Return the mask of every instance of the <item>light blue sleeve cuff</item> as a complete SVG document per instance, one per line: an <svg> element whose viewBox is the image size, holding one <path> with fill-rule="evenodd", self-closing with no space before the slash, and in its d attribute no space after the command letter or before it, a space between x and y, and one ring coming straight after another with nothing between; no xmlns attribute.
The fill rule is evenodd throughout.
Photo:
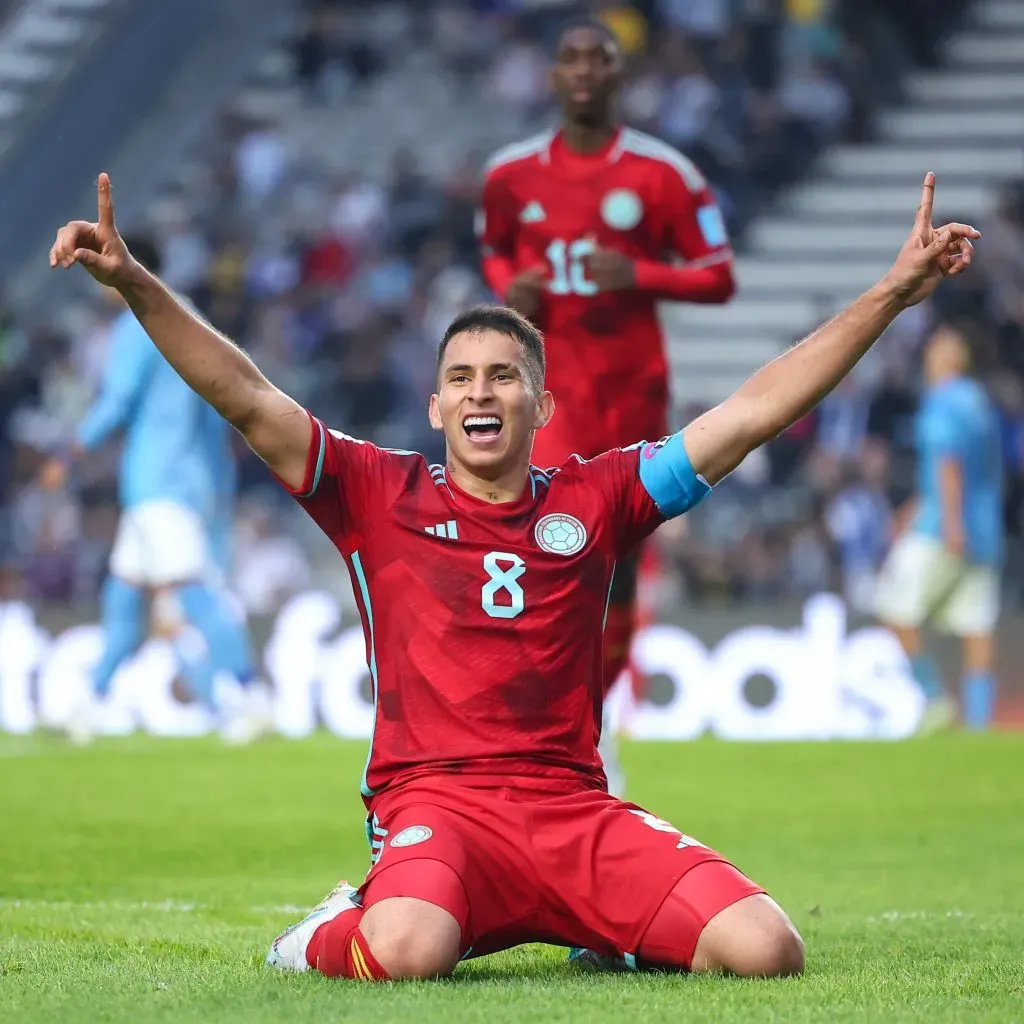
<svg viewBox="0 0 1024 1024"><path fill-rule="evenodd" d="M678 432L659 442L642 446L639 461L639 477L645 489L666 518L673 518L682 514L695 506L711 492L711 487L704 478L695 472L683 442L682 433Z"/></svg>

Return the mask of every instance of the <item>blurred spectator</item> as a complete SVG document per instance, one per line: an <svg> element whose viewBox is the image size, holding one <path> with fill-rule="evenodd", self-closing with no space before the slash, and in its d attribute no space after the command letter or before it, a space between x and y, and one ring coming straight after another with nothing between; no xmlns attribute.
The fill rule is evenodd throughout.
<svg viewBox="0 0 1024 1024"><path fill-rule="evenodd" d="M788 119L790 144L809 155L821 147L838 139L850 113L851 105L849 92L832 65L823 60L816 59L791 65L783 80L779 92L779 103L784 114Z"/></svg>
<svg viewBox="0 0 1024 1024"><path fill-rule="evenodd" d="M343 5L326 2L314 5L307 13L305 24L294 44L295 70L309 97L316 102L325 102L342 97L350 87L368 80L380 69L380 63L374 51L360 35L356 14L343 9Z"/></svg>
<svg viewBox="0 0 1024 1024"><path fill-rule="evenodd" d="M676 147L692 153L707 135L722 101L721 91L685 37L676 34L668 44L664 66L669 82L663 94L659 119L660 133Z"/></svg>
<svg viewBox="0 0 1024 1024"><path fill-rule="evenodd" d="M528 118L540 113L548 92L547 79L548 59L542 47L513 27L510 36L502 48L490 73L487 87L489 94L514 110L523 112Z"/></svg>
<svg viewBox="0 0 1024 1024"><path fill-rule="evenodd" d="M450 0L437 5L432 12L432 34L435 48L444 66L455 75L461 85L469 85L474 75L484 67L497 41L488 22L475 18L467 5Z"/></svg>
<svg viewBox="0 0 1024 1024"><path fill-rule="evenodd" d="M660 0L660 8L667 21L673 26L682 30L700 52L709 56L715 45L729 30L733 17L729 0Z"/></svg>
<svg viewBox="0 0 1024 1024"><path fill-rule="evenodd" d="M648 43L648 22L642 11L632 4L620 2L616 0L598 0L593 6L593 11L613 32L626 59L630 60L641 55L646 51Z"/></svg>
<svg viewBox="0 0 1024 1024"><path fill-rule="evenodd" d="M294 538L275 529L273 513L274 501L249 500L240 510L237 522L234 559L237 570L232 583L247 612L252 615L272 615L292 596L310 587L311 575L309 562L300 544Z"/></svg>
<svg viewBox="0 0 1024 1024"><path fill-rule="evenodd" d="M283 183L288 167L288 158L284 141L277 127L272 122L266 121L255 125L242 137L235 151L234 167L242 200L251 207L269 199Z"/></svg>
<svg viewBox="0 0 1024 1024"><path fill-rule="evenodd" d="M886 489L889 475L889 451L884 442L876 440L867 443L862 451L859 464L851 467L847 483L831 502L826 510L826 523L829 535L837 548L843 577L845 595L853 608L867 614L872 607L876 577L891 539L893 512Z"/></svg>
<svg viewBox="0 0 1024 1024"><path fill-rule="evenodd" d="M819 517L815 515L791 529L789 541L787 573L791 594L802 599L833 588L833 568L826 531Z"/></svg>
<svg viewBox="0 0 1024 1024"><path fill-rule="evenodd" d="M359 179L345 181L341 184L331 220L331 226L339 241L356 249L361 248L382 231L387 211L387 195L380 183Z"/></svg>
<svg viewBox="0 0 1024 1024"><path fill-rule="evenodd" d="M175 201L162 211L159 220L163 276L171 287L185 294L191 294L205 279L210 266L211 254L207 238L183 201Z"/></svg>
<svg viewBox="0 0 1024 1024"><path fill-rule="evenodd" d="M995 216L985 226L985 245L981 261L990 284L989 296L991 313L997 334L1001 359L1011 365L1019 372L1024 371L1024 183L1014 182L1004 187Z"/></svg>
<svg viewBox="0 0 1024 1024"><path fill-rule="evenodd" d="M870 398L855 375L850 375L821 404L818 410L818 443L824 451L838 459L855 457L862 449L866 437L869 414Z"/></svg>
<svg viewBox="0 0 1024 1024"><path fill-rule="evenodd" d="M390 237L393 245L405 257L411 259L422 248L433 233L439 220L440 211L437 191L418 168L414 154L407 149L401 149L395 154L392 164L392 174L387 196L390 221Z"/></svg>

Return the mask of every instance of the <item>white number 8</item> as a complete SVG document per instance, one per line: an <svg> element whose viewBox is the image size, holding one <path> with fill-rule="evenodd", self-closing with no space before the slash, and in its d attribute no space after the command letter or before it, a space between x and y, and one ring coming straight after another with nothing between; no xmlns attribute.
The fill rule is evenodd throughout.
<svg viewBox="0 0 1024 1024"><path fill-rule="evenodd" d="M526 571L525 561L517 555L505 552L493 551L484 556L483 565L490 579L482 588L481 599L482 607L488 616L499 619L513 619L523 612L525 605L525 597L523 589L518 581ZM495 597L503 591L509 596L509 603L496 604ZM508 568L503 567L501 563L508 563Z"/></svg>

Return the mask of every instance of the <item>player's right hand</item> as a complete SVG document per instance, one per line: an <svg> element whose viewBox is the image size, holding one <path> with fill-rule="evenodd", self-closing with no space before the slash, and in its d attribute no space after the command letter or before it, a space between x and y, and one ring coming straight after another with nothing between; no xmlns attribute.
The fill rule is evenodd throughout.
<svg viewBox="0 0 1024 1024"><path fill-rule="evenodd" d="M58 231L55 242L50 251L49 260L51 268L68 268L79 263L101 284L115 288L125 283L139 266L130 254L115 225L110 180L106 173L100 173L97 183L97 222L71 221Z"/></svg>
<svg viewBox="0 0 1024 1024"><path fill-rule="evenodd" d="M547 267L543 264L538 264L521 273L512 281L505 295L506 304L528 318L535 316L540 311L547 278Z"/></svg>
<svg viewBox="0 0 1024 1024"><path fill-rule="evenodd" d="M932 294L943 279L962 273L972 262L974 249L972 241L981 237L981 233L972 226L959 223L949 223L939 228L932 227L932 217L935 187L935 174L928 171L924 180L921 198L913 228L885 279L898 301L905 307L916 305Z"/></svg>

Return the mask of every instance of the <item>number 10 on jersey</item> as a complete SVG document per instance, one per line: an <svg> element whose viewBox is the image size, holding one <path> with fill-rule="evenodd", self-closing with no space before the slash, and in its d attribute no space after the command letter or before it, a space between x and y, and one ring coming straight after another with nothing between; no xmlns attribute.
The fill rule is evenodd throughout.
<svg viewBox="0 0 1024 1024"><path fill-rule="evenodd" d="M578 239L568 243L563 239L554 239L544 252L552 268L552 275L549 284L551 294L591 296L598 292L598 286L586 277L586 257L594 252L594 243L588 239Z"/></svg>

